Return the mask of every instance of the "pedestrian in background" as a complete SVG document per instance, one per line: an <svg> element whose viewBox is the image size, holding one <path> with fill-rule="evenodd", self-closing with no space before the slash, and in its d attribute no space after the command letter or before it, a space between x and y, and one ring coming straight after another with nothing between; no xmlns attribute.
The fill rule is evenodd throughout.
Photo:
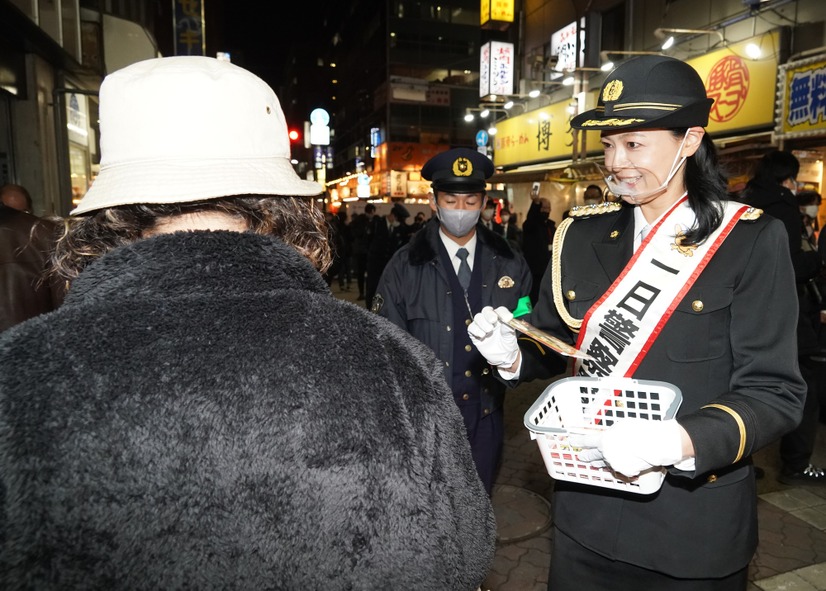
<svg viewBox="0 0 826 591"><path fill-rule="evenodd" d="M37 217L26 212L0 203L0 332L28 319L53 310L59 306L63 299L63 282L47 275L48 263L59 229L54 221ZM7 197L12 191L2 193ZM15 190L15 194L23 194Z"/></svg>
<svg viewBox="0 0 826 591"><path fill-rule="evenodd" d="M757 164L753 177L749 180L741 197L742 201L762 210L766 214L781 221L786 230L788 244L795 277L798 313L783 320L797 327L797 351L800 370L807 385L807 395L802 420L798 427L781 438L779 450L782 468L777 480L785 484L826 485L826 472L811 463L820 416L818 376L822 354L820 344L820 310L823 300L818 282L822 266L819 254L809 246L808 237L804 236L802 215L795 194L797 190L797 177L800 167L799 161L791 152L774 150L765 154Z"/></svg>
<svg viewBox="0 0 826 591"><path fill-rule="evenodd" d="M803 190L796 193L796 197L799 209L803 218L804 232L806 237L816 244L820 231L818 218L821 202L821 198L820 194L812 190Z"/></svg>
<svg viewBox="0 0 826 591"><path fill-rule="evenodd" d="M405 222L409 217L409 211L400 203L395 203L386 216L375 216L372 221L371 232L371 240L368 248L367 261L366 288L365 287L366 305L370 309L382 272L393 254L405 244L410 238L410 227Z"/></svg>
<svg viewBox="0 0 826 591"><path fill-rule="evenodd" d="M367 255L372 234L371 222L375 214L375 206L369 202L365 207L364 213L358 214L351 220L350 229L352 241L352 253L353 271L355 276L358 292L357 300L365 300L365 280L367 269Z"/></svg>
<svg viewBox="0 0 826 591"><path fill-rule="evenodd" d="M423 227L425 223L425 215L423 212L419 212L414 216L414 220L411 226L410 231L412 235Z"/></svg>
<svg viewBox="0 0 826 591"><path fill-rule="evenodd" d="M550 218L551 204L549 199L539 195L539 183L535 183L536 189L531 195L531 203L522 226L522 252L531 272L533 285L530 297L533 304L537 302L542 279L550 260L552 243L556 228L555 222Z"/></svg>
<svg viewBox="0 0 826 591"><path fill-rule="evenodd" d="M476 590L492 563L495 541L494 514L477 478L459 417L432 352L387 321L333 297L320 274L331 261L324 219L314 203L320 185L299 179L291 165L287 126L277 97L261 79L228 62L205 57L184 56L145 60L107 75L100 89L101 171L75 210L55 255L56 271L73 283L61 308L0 334L0 589L366 589ZM169 121L198 121L184 134Z"/></svg>
<svg viewBox="0 0 826 591"><path fill-rule="evenodd" d="M500 213L501 224L499 224L498 233L506 239L511 247L518 252L522 253L522 234L516 222L516 217L507 207L503 207Z"/></svg>
<svg viewBox="0 0 826 591"><path fill-rule="evenodd" d="M480 214L480 222L482 226L491 231L501 235L501 226L495 219L497 207L497 202L493 199L488 198L485 203L485 205Z"/></svg>
<svg viewBox="0 0 826 591"><path fill-rule="evenodd" d="M622 478L635 479L642 471L667 469L660 490L646 495L566 481L554 482L554 536L548 588L553 591L609 590L708 591L744 591L748 585L748 565L758 545L756 485L751 455L793 429L801 419L807 389L797 367L795 319L797 306L787 233L780 222L743 204L727 201L727 182L720 169L714 144L705 131L712 102L698 73L686 62L665 56L642 56L625 61L605 78L596 107L573 118L574 129L600 131L605 157L604 176L610 191L627 203L575 208L560 228L553 261L529 322L591 356L573 361L573 374L602 379L609 388L614 377L669 382L680 389L683 401L674 419L650 420L618 416L602 433L572 441L578 462L606 465ZM565 371L571 360L530 339L521 339L488 308L476 316L469 329L475 344L506 380L548 379Z"/></svg>
<svg viewBox="0 0 826 591"><path fill-rule="evenodd" d="M33 213L33 202L30 194L24 186L16 184L5 184L0 189L0 203L16 210L31 214Z"/></svg>
<svg viewBox="0 0 826 591"><path fill-rule="evenodd" d="M603 202L603 194L602 190L599 186L594 184L589 184L586 188L583 194L583 200L585 205L596 205Z"/></svg>
<svg viewBox="0 0 826 591"><path fill-rule="evenodd" d="M505 386L495 378L485 360L471 344L466 329L474 314L486 306L529 307L530 272L523 258L511 249L503 238L480 224L480 214L486 210L486 181L493 173L493 165L488 157L468 148L455 148L434 156L422 168L422 177L431 181L430 204L436 216L408 244L395 254L385 269L373 300L373 311L407 331L432 349L442 363L444 377L451 388L454 400L462 414L477 470L487 492L491 493L502 452L504 433L503 403Z"/></svg>

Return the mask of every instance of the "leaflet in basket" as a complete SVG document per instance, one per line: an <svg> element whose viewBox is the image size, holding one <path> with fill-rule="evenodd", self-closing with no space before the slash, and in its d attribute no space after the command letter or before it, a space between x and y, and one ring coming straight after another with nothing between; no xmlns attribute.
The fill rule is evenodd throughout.
<svg viewBox="0 0 826 591"><path fill-rule="evenodd" d="M578 449L568 443L569 436L607 429L617 420L628 418L651 420L666 420L674 417L683 399L679 388L666 382L617 378L571 377L558 380L547 387L526 413L524 419L525 426L537 442L547 470L554 479L574 482L640 494L650 494L659 490L665 477L665 468L653 468L632 479L613 472L607 467L594 463L576 460Z"/></svg>

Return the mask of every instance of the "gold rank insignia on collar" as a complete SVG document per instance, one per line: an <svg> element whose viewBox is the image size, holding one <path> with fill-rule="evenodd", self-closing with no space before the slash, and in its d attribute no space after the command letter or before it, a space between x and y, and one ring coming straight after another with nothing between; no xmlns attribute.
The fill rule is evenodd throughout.
<svg viewBox="0 0 826 591"><path fill-rule="evenodd" d="M742 215L740 219L746 221L754 221L760 218L763 213L764 213L762 209L757 208L753 207L749 207Z"/></svg>
<svg viewBox="0 0 826 591"><path fill-rule="evenodd" d="M685 257L693 257L694 252L698 246L696 245L683 245L682 243L685 236L685 233L679 225L675 227L675 238L674 242L671 246L671 250L676 250Z"/></svg>
<svg viewBox="0 0 826 591"><path fill-rule="evenodd" d="M577 206L572 207L569 212L569 217L574 218L584 218L619 211L622 207L622 203L612 202L603 202L598 204L594 204Z"/></svg>

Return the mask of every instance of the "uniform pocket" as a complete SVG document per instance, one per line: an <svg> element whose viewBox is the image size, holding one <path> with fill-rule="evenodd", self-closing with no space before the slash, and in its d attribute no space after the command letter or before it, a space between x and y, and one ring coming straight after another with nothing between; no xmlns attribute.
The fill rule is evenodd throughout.
<svg viewBox="0 0 826 591"><path fill-rule="evenodd" d="M667 347L668 357L672 360L680 362L693 362L719 358L728 351L731 313L730 309L733 298L733 292L731 288L718 287L708 288L692 289L680 303L668 323L671 335Z"/></svg>
<svg viewBox="0 0 826 591"><path fill-rule="evenodd" d="M571 315L575 318L581 319L593 305L599 297L603 293L597 284L580 278L563 277L562 284L562 292L563 300L566 304Z"/></svg>

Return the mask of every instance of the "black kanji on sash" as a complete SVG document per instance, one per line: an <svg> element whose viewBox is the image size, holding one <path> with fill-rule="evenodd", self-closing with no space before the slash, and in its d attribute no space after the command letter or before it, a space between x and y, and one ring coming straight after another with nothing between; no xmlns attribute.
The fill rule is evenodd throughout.
<svg viewBox="0 0 826 591"><path fill-rule="evenodd" d="M623 309L635 316L638 320L642 320L645 314L660 292L660 290L640 280L618 304L618 307Z"/></svg>

